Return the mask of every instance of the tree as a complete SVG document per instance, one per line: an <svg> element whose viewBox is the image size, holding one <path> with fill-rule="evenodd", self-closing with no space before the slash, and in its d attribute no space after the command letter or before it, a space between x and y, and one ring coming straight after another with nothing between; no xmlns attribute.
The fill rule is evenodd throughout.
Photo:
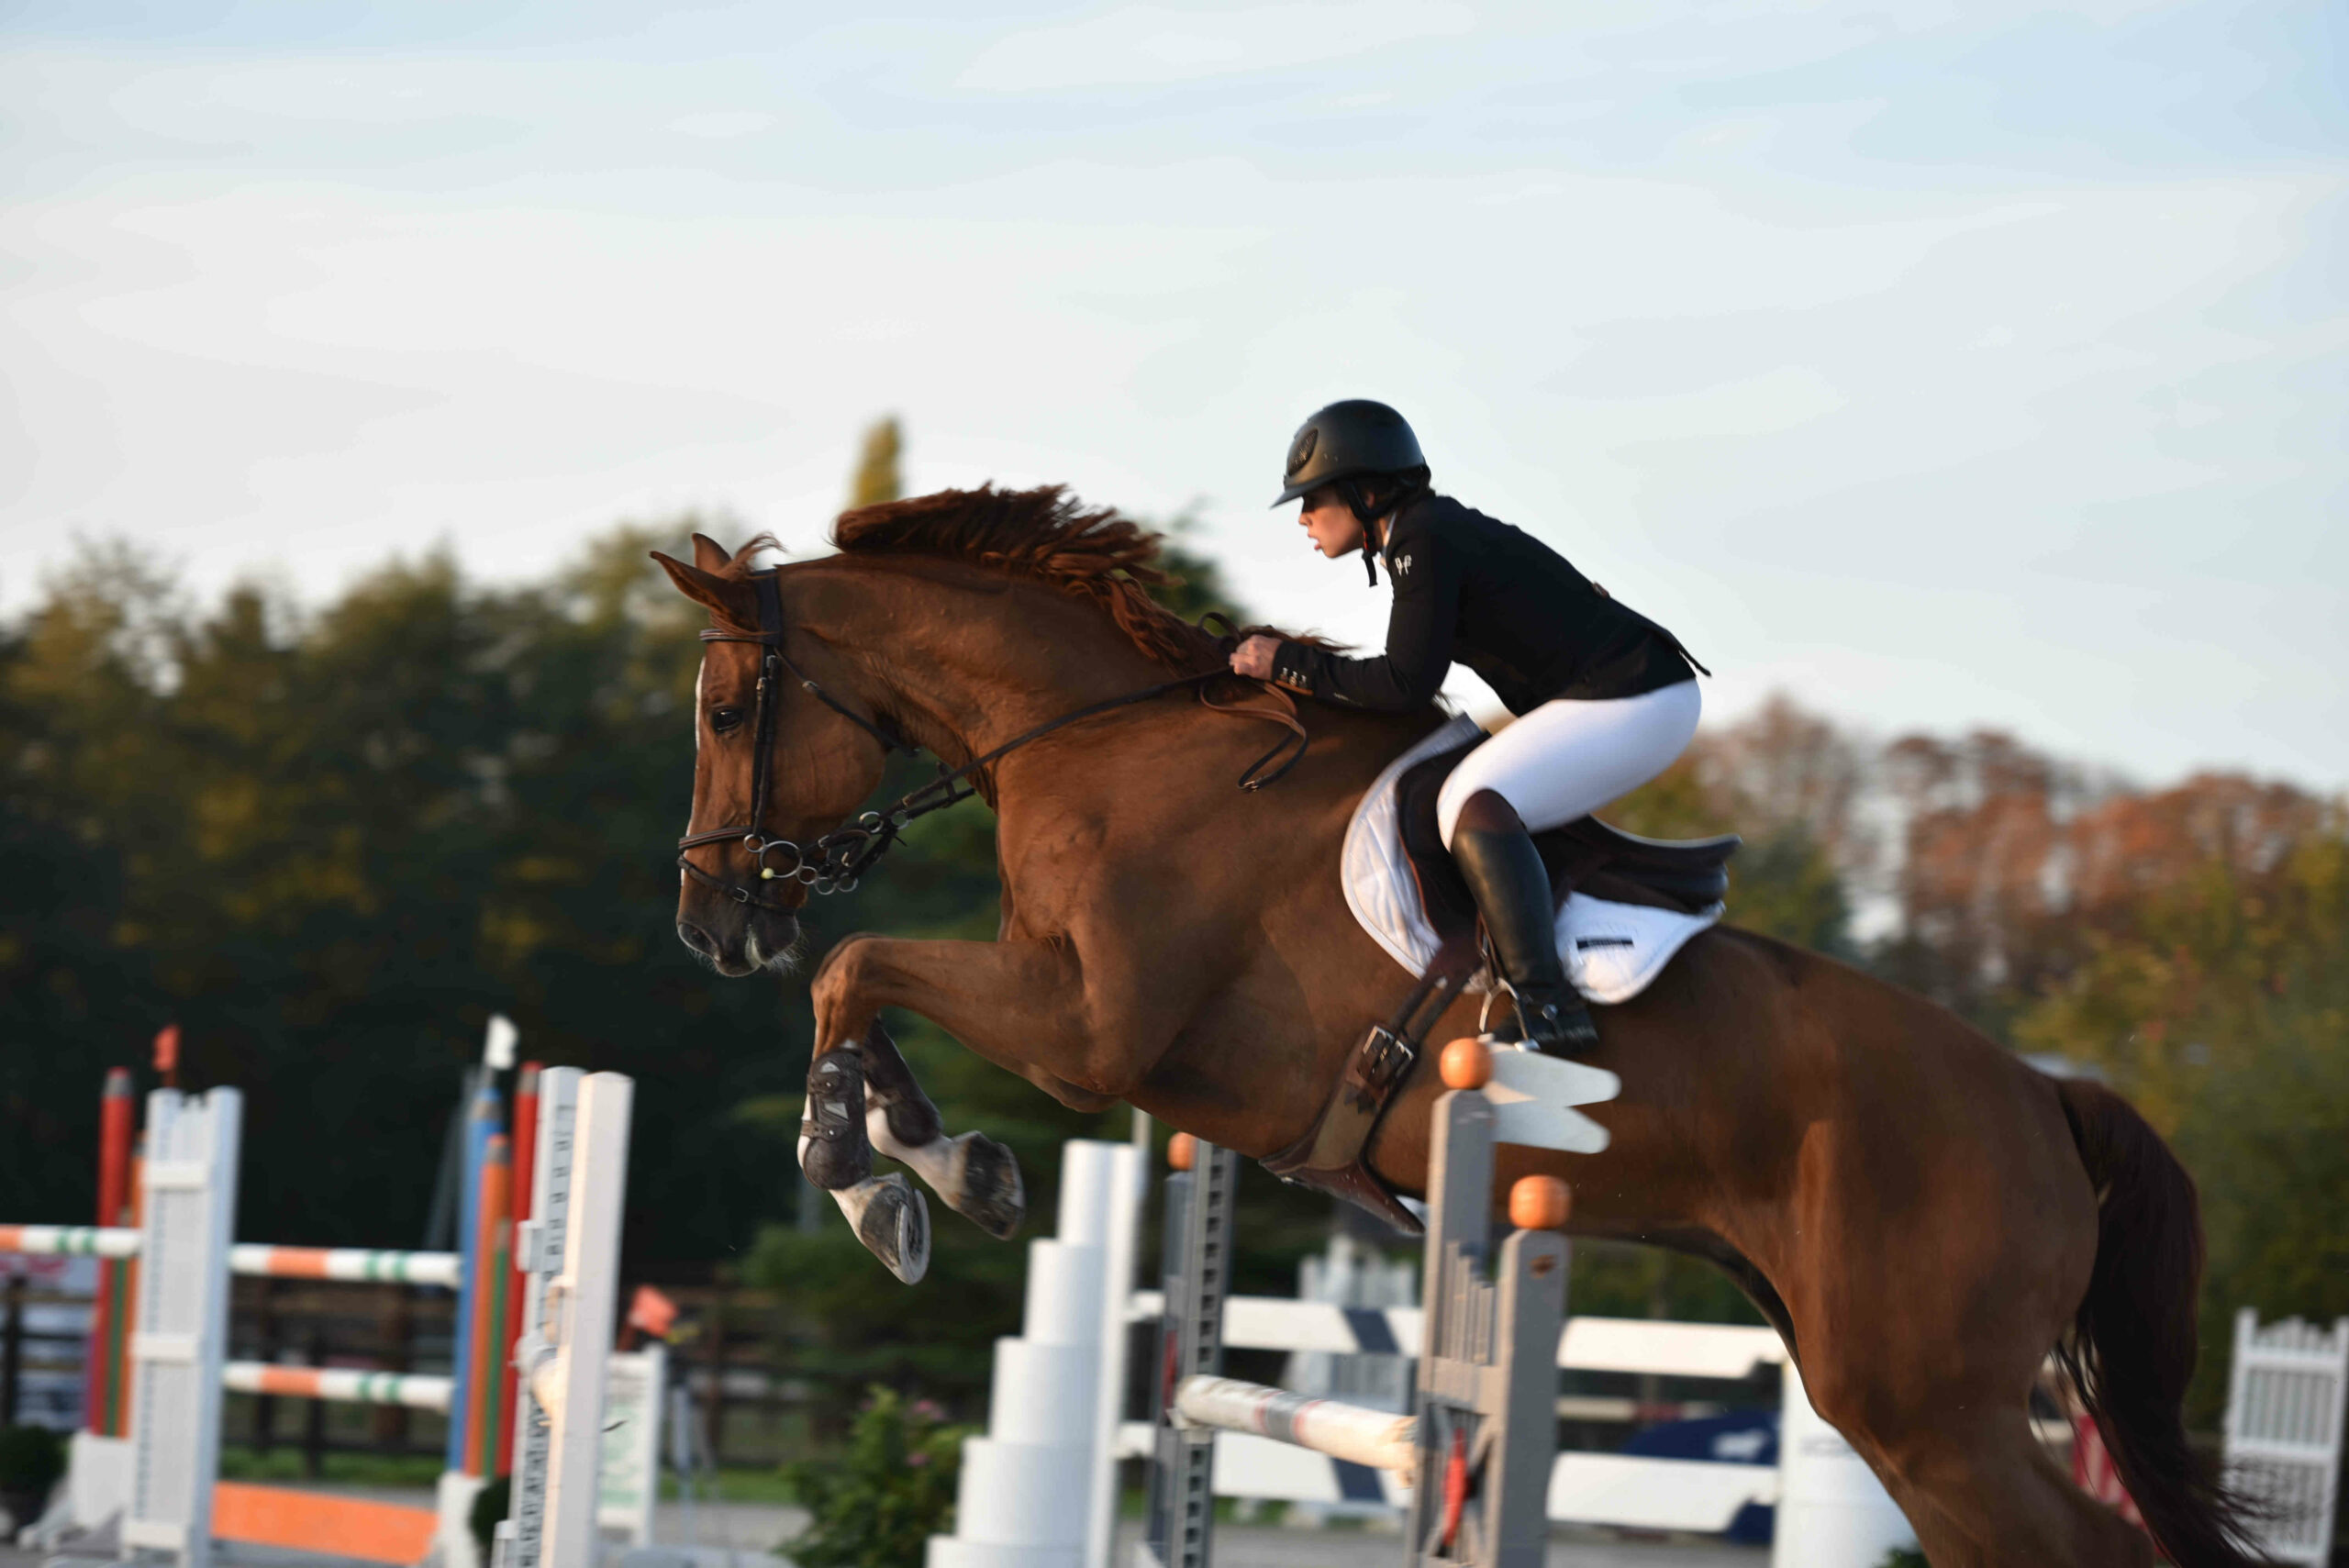
<svg viewBox="0 0 2349 1568"><path fill-rule="evenodd" d="M715 988L674 940L670 851L687 805L695 617L643 557L651 534L622 531L591 546L577 567L543 583L493 591L467 582L447 558L388 565L313 614L247 586L204 611L140 573L128 551L92 553L0 640L0 852L12 897L0 901L0 1159L27 1218L78 1219L90 1212L96 1095L106 1066L139 1063L155 1029L174 1018L184 1027L184 1082L245 1090L251 1171L301 1174L241 1183L239 1233L294 1241L412 1246L425 1224L444 1118L492 1010L516 1018L529 1056L629 1072L660 1086L640 1103L630 1205L658 1221L630 1228L631 1267L706 1259L747 1245L758 1220L789 1197L769 1135L733 1118L740 1100L783 1088L807 1016L770 982ZM675 549L692 518L658 536Z"/></svg>
<svg viewBox="0 0 2349 1568"><path fill-rule="evenodd" d="M2338 806L2287 848L2239 829L2205 836L2212 851L2198 866L2104 911L2083 963L2032 1001L2015 1023L2018 1043L2084 1064L2127 1095L2169 1140L2200 1186L2209 1251L2202 1302L2205 1325L2224 1325L2240 1306L2257 1306L2265 1318L2295 1314L2323 1320L2349 1312L2349 1241L2340 1219L2349 1209L2349 838ZM2215 1415L2225 1385L2223 1354L2206 1357L2194 1404L2204 1419ZM2151 816L2188 822L2199 814L2155 800ZM2271 820L2249 808L2228 814L2236 829ZM2251 797L2230 784L2216 792L2243 805Z"/></svg>
<svg viewBox="0 0 2349 1568"><path fill-rule="evenodd" d="M1661 776L1605 810L1606 819L1640 834L1664 838L1698 837L1736 830L1747 840L1732 864L1728 917L1733 923L1816 951L1854 958L1848 883L1873 862L1873 844L1858 820L1867 779L1865 752L1829 722L1776 695L1750 720L1701 733L1686 754Z"/></svg>
<svg viewBox="0 0 2349 1568"><path fill-rule="evenodd" d="M895 416L885 416L867 428L852 477L847 506L851 509L898 500L904 494L901 471L902 438L899 422Z"/></svg>

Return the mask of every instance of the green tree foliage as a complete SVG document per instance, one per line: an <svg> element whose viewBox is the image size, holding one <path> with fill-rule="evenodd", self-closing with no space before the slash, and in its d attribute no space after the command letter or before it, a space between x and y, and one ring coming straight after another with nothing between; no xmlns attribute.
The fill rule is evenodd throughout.
<svg viewBox="0 0 2349 1568"><path fill-rule="evenodd" d="M1239 625L1248 618L1229 589L1221 566L1197 543L1200 527L1195 507L1187 507L1167 522L1157 526L1162 529L1162 563L1174 580L1154 590L1153 596L1184 617L1195 622L1208 612L1220 612Z"/></svg>
<svg viewBox="0 0 2349 1568"><path fill-rule="evenodd" d="M92 1208L96 1093L106 1065L142 1064L145 1041L170 1018L184 1026L184 1083L237 1084L250 1098L239 1234L286 1241L412 1246L424 1228L446 1117L492 1010L515 1017L530 1056L631 1072L646 1083L631 1170L631 1262L707 1259L740 1249L786 1190L773 1138L735 1117L738 1104L795 1081L805 1053L806 1009L771 982L715 986L674 939L672 842L687 814L695 617L643 559L653 539L675 546L685 528L607 536L545 584L488 591L438 557L385 567L313 616L251 587L199 612L120 551L91 554L0 641L0 838L12 895L0 903L0 1158L12 1210L28 1218L83 1219Z"/></svg>
<svg viewBox="0 0 2349 1568"><path fill-rule="evenodd" d="M903 442L899 421L892 415L875 420L866 430L850 485L848 506L851 509L898 500L904 494L901 469Z"/></svg>

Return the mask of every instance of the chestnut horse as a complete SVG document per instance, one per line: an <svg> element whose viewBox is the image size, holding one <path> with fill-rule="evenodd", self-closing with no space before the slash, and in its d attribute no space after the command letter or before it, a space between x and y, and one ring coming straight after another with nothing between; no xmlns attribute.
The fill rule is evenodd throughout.
<svg viewBox="0 0 2349 1568"><path fill-rule="evenodd" d="M1399 1001L1409 981L1349 915L1337 877L1340 840L1370 781L1440 715L1375 716L1310 707L1304 755L1273 788L1236 791L1267 732L1197 700L1193 688L1263 689L1213 677L1218 642L1152 602L1155 537L1110 513L1081 511L1060 493L980 490L872 506L839 519L838 554L754 573L749 559L696 536L695 565L659 559L714 621L697 688L696 788L677 923L682 939L727 976L789 962L811 878L855 870L838 833L878 786L890 744L919 746L973 774L996 815L1003 917L995 942L847 937L813 977L817 1048L802 1161L891 1265L917 1274L926 1242L917 1194L870 1168L877 1146L999 1236L1019 1221L1017 1166L984 1138L949 1139L877 1021L884 1007L908 1009L1074 1108L1128 1102L1175 1128L1260 1158L1292 1145L1317 1118L1353 1046ZM1621 1075L1620 1098L1586 1109L1612 1134L1601 1154L1504 1149L1499 1184L1539 1170L1572 1184L1575 1231L1683 1250L1726 1269L1784 1335L1814 1407L1852 1441L1902 1507L1935 1565L2148 1564L2147 1540L2074 1486L2033 1436L2026 1397L2052 1350L2072 1374L2165 1553L2182 1568L2243 1562L2233 1503L2188 1450L2179 1407L2195 1360L2201 1232L2191 1179L2128 1104L2094 1084L2048 1078L1938 1006L1823 957L1726 926L1695 939L1644 995L1601 1012L1594 1062ZM1375 1172L1402 1192L1423 1191L1435 1074L1407 1081L1369 1149ZM1096 704L1105 709L986 760L1002 744ZM1474 1032L1474 1006L1461 1001L1431 1038ZM1192 684L1120 706L1115 700L1188 676Z"/></svg>

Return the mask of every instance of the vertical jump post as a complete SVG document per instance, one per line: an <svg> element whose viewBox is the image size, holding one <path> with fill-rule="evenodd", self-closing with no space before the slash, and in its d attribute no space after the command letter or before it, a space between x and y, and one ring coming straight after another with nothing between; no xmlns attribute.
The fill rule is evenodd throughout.
<svg viewBox="0 0 2349 1568"><path fill-rule="evenodd" d="M518 1250L525 1274L525 1336L516 1350L520 1396L516 1425L511 1512L495 1532L493 1568L592 1568L597 1559L596 1492L608 1354L615 1332L618 1254L632 1101L632 1081L620 1074L558 1067L541 1073L532 1216Z"/></svg>
<svg viewBox="0 0 2349 1568"><path fill-rule="evenodd" d="M1497 1117L1483 1089L1492 1075L1491 1049L1477 1040L1454 1040L1441 1059L1447 1092L1434 1106L1422 1296L1426 1305L1411 1418L1219 1378L1237 1166L1231 1152L1205 1148L1168 1182L1168 1254L1157 1441L1147 1535L1135 1558L1137 1568L1208 1568L1211 1559L1214 1431L1244 1431L1367 1462L1410 1467L1414 1483L1404 1542L1407 1568L1541 1568L1547 1545L1546 1494L1555 1450L1556 1350L1564 1326L1568 1247L1561 1234L1570 1203L1565 1184L1553 1177L1526 1176L1510 1189L1511 1234L1497 1241L1492 1213Z"/></svg>

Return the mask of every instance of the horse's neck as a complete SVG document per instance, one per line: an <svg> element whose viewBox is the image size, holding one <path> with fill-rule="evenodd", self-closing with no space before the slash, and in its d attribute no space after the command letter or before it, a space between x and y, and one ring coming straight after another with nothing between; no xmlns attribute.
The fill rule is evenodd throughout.
<svg viewBox="0 0 2349 1568"><path fill-rule="evenodd" d="M948 564L925 562L841 572L839 587L819 596L813 616L815 628L878 687L867 698L896 716L909 740L952 762L963 762L1066 712L1168 679L1173 673L1151 662L1093 606L1051 588Z"/></svg>

